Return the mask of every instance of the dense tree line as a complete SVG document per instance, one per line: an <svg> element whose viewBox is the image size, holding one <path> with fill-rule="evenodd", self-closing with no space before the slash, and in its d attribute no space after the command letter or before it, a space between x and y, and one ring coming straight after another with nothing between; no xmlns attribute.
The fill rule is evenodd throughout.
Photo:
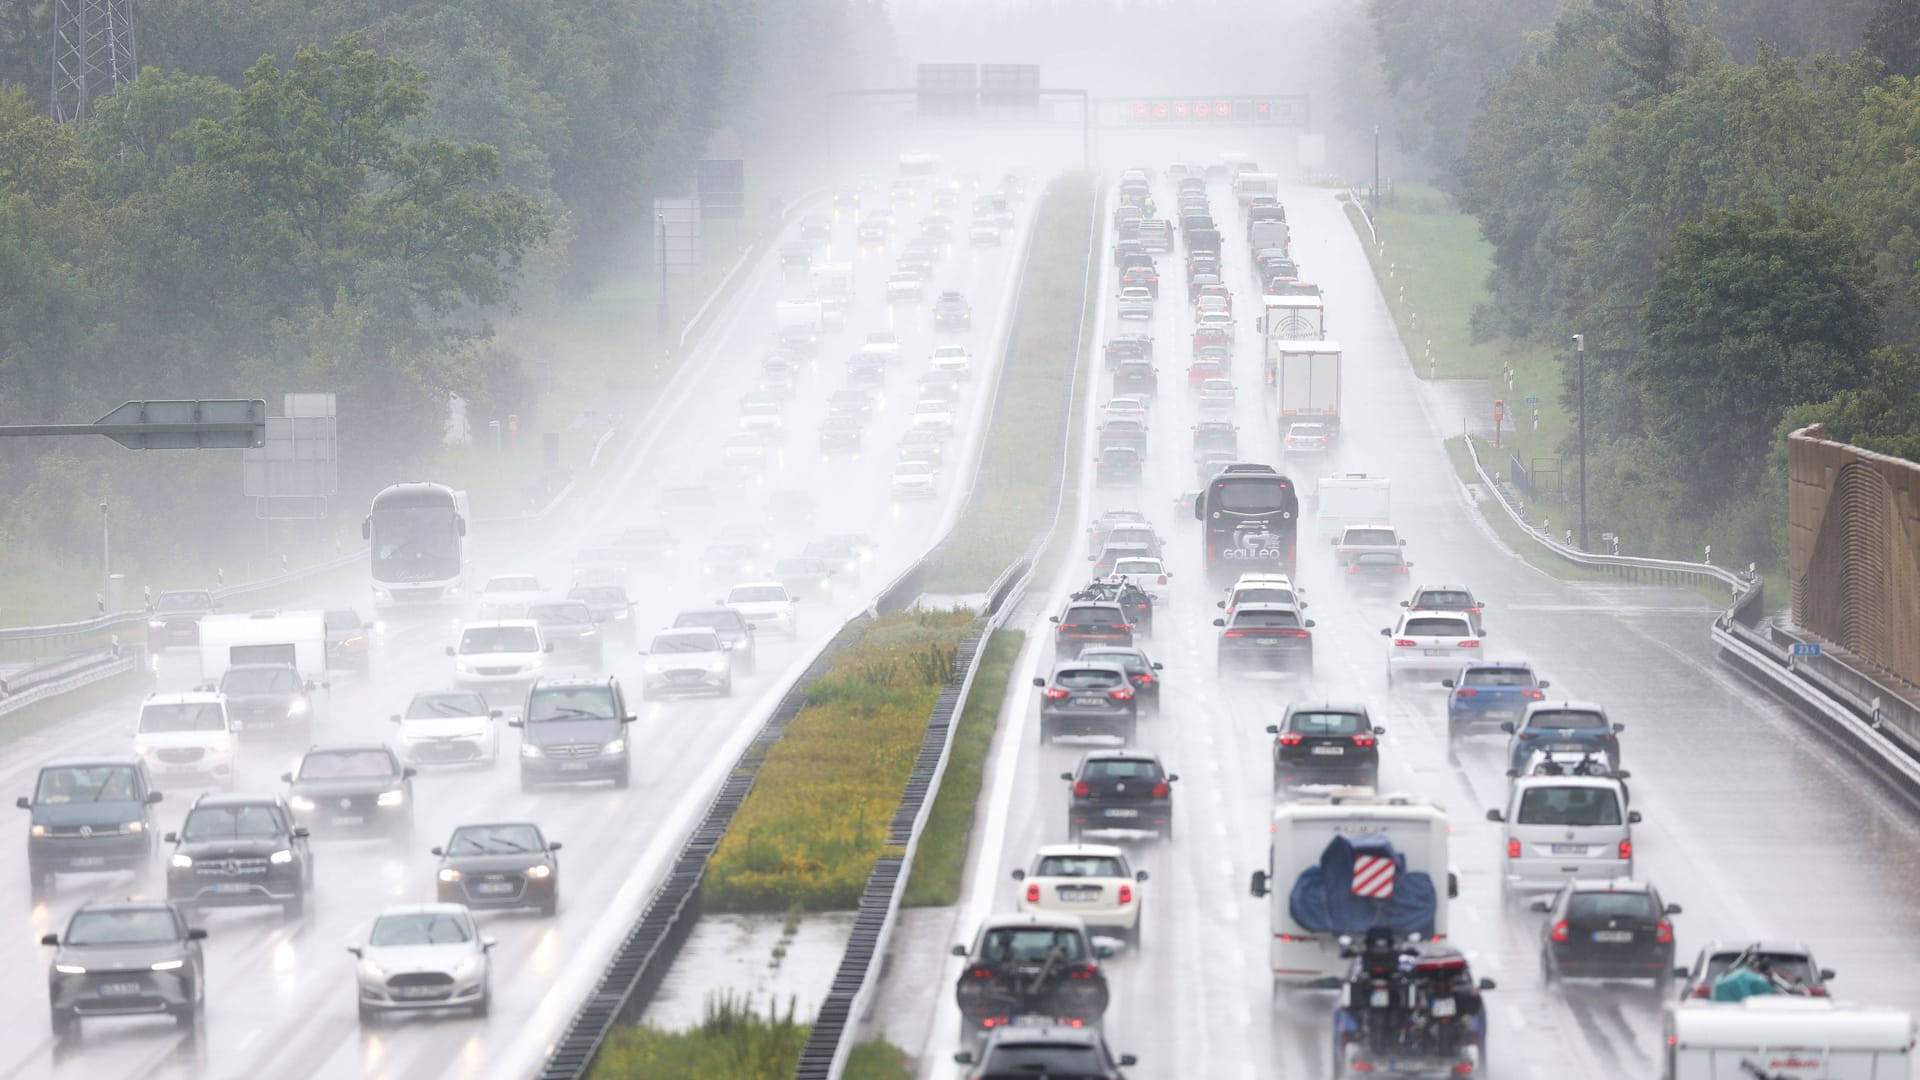
<svg viewBox="0 0 1920 1080"><path fill-rule="evenodd" d="M1504 68L1487 73L1462 135L1447 134L1436 121L1429 151L1493 248L1492 305L1476 314L1476 330L1517 334L1563 348L1570 333L1585 335L1591 482L1596 519L1624 533L1635 551L1682 552L1708 542L1740 559L1771 559L1784 550L1783 430L1824 420L1843 438L1902 455L1920 447L1920 200L1920 71L1920 0L1825 4L1723 3L1703 12L1680 0L1471 0L1458 8L1551 19ZM1375 0L1375 18L1426 19L1441 41L1489 33L1483 20L1453 19L1454 9ZM1375 23L1384 66L1407 75L1406 25Z"/></svg>
<svg viewBox="0 0 1920 1080"><path fill-rule="evenodd" d="M340 393L343 495L350 499L406 470L437 444L450 392L480 400L525 388L519 359L490 343L494 320L526 303L545 309L644 263L653 195L687 193L695 162L715 139L794 168L818 134L820 94L859 82L863 55L886 41L886 21L878 0L229 0L146 0L137 7L140 79L99 101L92 120L60 127L49 120L51 0L26 0L0 16L0 415L9 420L81 419L124 396L198 396L328 389ZM158 549L235 529L251 512L240 503L237 465L131 455L106 446L0 446L0 542L8 549L91 550L100 498Z"/></svg>

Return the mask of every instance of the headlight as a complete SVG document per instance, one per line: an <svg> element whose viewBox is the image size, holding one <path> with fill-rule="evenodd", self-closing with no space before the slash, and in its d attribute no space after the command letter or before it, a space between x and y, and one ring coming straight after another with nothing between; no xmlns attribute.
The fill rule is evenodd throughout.
<svg viewBox="0 0 1920 1080"><path fill-rule="evenodd" d="M181 853L176 853L170 857L170 866L179 869L190 869L194 863L191 856Z"/></svg>
<svg viewBox="0 0 1920 1080"><path fill-rule="evenodd" d="M534 758L544 757L543 753L538 745L527 742L521 742L519 754L523 757Z"/></svg>
<svg viewBox="0 0 1920 1080"><path fill-rule="evenodd" d="M389 590L379 585L374 585L371 589L376 600L391 600L391 594Z"/></svg>
<svg viewBox="0 0 1920 1080"><path fill-rule="evenodd" d="M552 871L550 867L544 864L537 864L528 868L526 872L527 877L534 879L545 879L551 876Z"/></svg>
<svg viewBox="0 0 1920 1080"><path fill-rule="evenodd" d="M136 738L133 744L133 750L136 755L144 757L152 753L152 747L146 740L142 739Z"/></svg>
<svg viewBox="0 0 1920 1080"><path fill-rule="evenodd" d="M208 749L214 753L221 754L230 752L232 748L231 736L227 734L221 734L210 740Z"/></svg>
<svg viewBox="0 0 1920 1080"><path fill-rule="evenodd" d="M269 858L270 863L278 865L285 865L290 864L293 860L293 852L289 849L281 849L272 853Z"/></svg>
<svg viewBox="0 0 1920 1080"><path fill-rule="evenodd" d="M603 752L607 754L620 754L625 752L626 748L626 742L624 738L617 738L606 743L603 748Z"/></svg>
<svg viewBox="0 0 1920 1080"><path fill-rule="evenodd" d="M440 869L437 876L439 881L451 883L460 881L463 875L461 871L457 869L449 867Z"/></svg>
<svg viewBox="0 0 1920 1080"><path fill-rule="evenodd" d="M30 835L34 837L45 837L47 834L47 829L45 825L35 824L30 827Z"/></svg>
<svg viewBox="0 0 1920 1080"><path fill-rule="evenodd" d="M445 591L445 595L450 596L454 596L460 594L462 589L458 583L446 585Z"/></svg>
<svg viewBox="0 0 1920 1080"><path fill-rule="evenodd" d="M377 805L384 807L390 807L403 805L407 799L404 789L396 789L380 793L377 799Z"/></svg>
<svg viewBox="0 0 1920 1080"><path fill-rule="evenodd" d="M360 965L360 972L362 977L373 981L382 981L385 977L385 970L378 964L371 960L363 960Z"/></svg>
<svg viewBox="0 0 1920 1080"><path fill-rule="evenodd" d="M468 660L457 658L454 666L457 674L472 674L474 669L472 664Z"/></svg>
<svg viewBox="0 0 1920 1080"><path fill-rule="evenodd" d="M597 637L597 631L591 630L585 630L579 636L583 639Z"/></svg>
<svg viewBox="0 0 1920 1080"><path fill-rule="evenodd" d="M624 621L629 619L631 612L624 609L613 614L613 618L617 621Z"/></svg>
<svg viewBox="0 0 1920 1080"><path fill-rule="evenodd" d="M662 663L650 657L643 665L645 673L649 675L657 675L661 673L663 669Z"/></svg>
<svg viewBox="0 0 1920 1080"><path fill-rule="evenodd" d="M149 621L149 627L156 630L165 629L166 625L165 620L159 619L154 619Z"/></svg>
<svg viewBox="0 0 1920 1080"><path fill-rule="evenodd" d="M292 795L289 799L290 806L296 810L309 811L314 809L315 805L314 801L308 797L300 795Z"/></svg>
<svg viewBox="0 0 1920 1080"><path fill-rule="evenodd" d="M536 671L543 669L545 661L544 656L534 656L528 666L529 670Z"/></svg>
<svg viewBox="0 0 1920 1080"><path fill-rule="evenodd" d="M452 974L456 979L464 979L472 976L480 971L482 963L480 956L472 955L463 960L453 969Z"/></svg>
<svg viewBox="0 0 1920 1080"><path fill-rule="evenodd" d="M725 671L728 666L728 661L724 657L711 660L707 663L707 668L710 672L719 673Z"/></svg>
<svg viewBox="0 0 1920 1080"><path fill-rule="evenodd" d="M151 970L156 971L168 971L177 970L184 967L184 960L180 959L173 959L157 962L151 965Z"/></svg>
<svg viewBox="0 0 1920 1080"><path fill-rule="evenodd" d="M145 823L140 820L133 820L125 824L125 831L131 834L139 834L144 832L145 828Z"/></svg>
<svg viewBox="0 0 1920 1080"><path fill-rule="evenodd" d="M291 702L288 709L288 715L290 718L303 716L307 714L309 707L308 701L302 697Z"/></svg>
<svg viewBox="0 0 1920 1080"><path fill-rule="evenodd" d="M55 971L64 974L78 975L87 973L87 968L81 965L61 964L55 964Z"/></svg>

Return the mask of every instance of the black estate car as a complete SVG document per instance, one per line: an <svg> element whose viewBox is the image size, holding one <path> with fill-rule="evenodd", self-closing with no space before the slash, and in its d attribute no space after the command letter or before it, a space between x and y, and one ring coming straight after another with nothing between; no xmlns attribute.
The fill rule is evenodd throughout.
<svg viewBox="0 0 1920 1080"><path fill-rule="evenodd" d="M412 767L403 766L398 757L385 745L310 748L302 757L296 771L282 774L281 780L289 785L288 801L298 822L326 833L346 835L383 835L400 844L410 839L413 817Z"/></svg>

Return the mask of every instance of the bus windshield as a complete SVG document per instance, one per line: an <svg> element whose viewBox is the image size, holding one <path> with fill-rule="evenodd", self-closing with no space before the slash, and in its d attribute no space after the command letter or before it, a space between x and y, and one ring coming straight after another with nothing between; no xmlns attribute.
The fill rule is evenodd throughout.
<svg viewBox="0 0 1920 1080"><path fill-rule="evenodd" d="M457 511L450 496L423 493L377 499L370 515L372 570L375 580L402 582L431 581L457 577L461 571L461 540L457 524Z"/></svg>

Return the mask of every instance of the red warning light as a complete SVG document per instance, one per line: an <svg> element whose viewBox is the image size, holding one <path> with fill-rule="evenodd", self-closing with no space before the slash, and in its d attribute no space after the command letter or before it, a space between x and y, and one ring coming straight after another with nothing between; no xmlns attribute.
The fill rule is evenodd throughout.
<svg viewBox="0 0 1920 1080"><path fill-rule="evenodd" d="M1175 119L1186 119L1189 114L1189 105L1185 102L1176 102L1173 106L1173 114Z"/></svg>
<svg viewBox="0 0 1920 1080"><path fill-rule="evenodd" d="M1169 105L1165 102L1156 102L1153 107L1154 115L1156 119L1166 119L1169 114Z"/></svg>
<svg viewBox="0 0 1920 1080"><path fill-rule="evenodd" d="M1145 102L1134 102L1132 105L1132 111L1133 119L1137 121L1143 121L1149 119L1150 115L1150 105Z"/></svg>
<svg viewBox="0 0 1920 1080"><path fill-rule="evenodd" d="M1217 101L1214 105L1214 113L1215 117L1224 119L1230 117L1231 113L1231 103L1228 101Z"/></svg>
<svg viewBox="0 0 1920 1080"><path fill-rule="evenodd" d="M1262 121L1272 120L1272 106L1270 102L1261 101L1255 103L1256 118Z"/></svg>
<svg viewBox="0 0 1920 1080"><path fill-rule="evenodd" d="M1203 119L1207 118L1211 115L1212 107L1210 102L1202 101L1194 104L1194 117Z"/></svg>

